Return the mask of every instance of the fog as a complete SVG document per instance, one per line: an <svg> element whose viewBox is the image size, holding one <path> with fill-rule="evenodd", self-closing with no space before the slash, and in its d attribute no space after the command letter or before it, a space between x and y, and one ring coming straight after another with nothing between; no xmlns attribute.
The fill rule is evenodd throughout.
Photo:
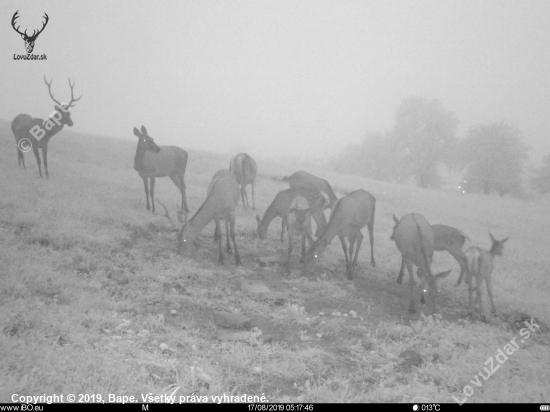
<svg viewBox="0 0 550 412"><path fill-rule="evenodd" d="M348 143L361 141L367 131L387 131L393 127L396 109L403 99L412 95L438 99L459 118L458 137L462 137L470 126L503 120L523 131L534 163L550 152L550 73L550 1L375 1L371 0L349 1L205 1L57 1L25 2L9 0L0 2L0 74L0 118L11 121L18 113L28 113L35 117L45 117L54 109L42 76L53 79L52 90L58 100L65 101L70 97L67 76L76 81L75 95L85 95L72 110L73 131L133 139L132 127L144 125L158 144L175 144L184 148L217 151L245 151L263 157L295 156L321 159L343 149ZM9 24L16 9L19 13L18 25L30 32L41 27L43 12L49 14L49 23L37 39L33 54L47 54L47 61L14 60L13 54L26 54L23 41Z"/></svg>

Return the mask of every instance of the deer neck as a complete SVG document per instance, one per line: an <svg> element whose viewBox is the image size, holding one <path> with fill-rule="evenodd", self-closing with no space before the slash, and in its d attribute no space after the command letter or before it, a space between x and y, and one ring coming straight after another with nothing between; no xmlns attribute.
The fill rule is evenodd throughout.
<svg viewBox="0 0 550 412"><path fill-rule="evenodd" d="M260 230L265 234L271 222L278 214L276 210L276 207L273 202L268 208L265 213L262 219L261 220L260 226Z"/></svg>
<svg viewBox="0 0 550 412"><path fill-rule="evenodd" d="M211 193L188 223L187 236L188 241L192 241L213 218L217 211L217 206L219 202L215 198Z"/></svg>
<svg viewBox="0 0 550 412"><path fill-rule="evenodd" d="M330 220L325 230L319 238L318 238L316 243L322 241L320 240L325 240L328 246L331 242L337 235L340 228L339 222L335 219L330 219Z"/></svg>
<svg viewBox="0 0 550 412"><path fill-rule="evenodd" d="M329 204L331 208L335 205L334 204L338 199L335 194L330 185L326 180L323 180L326 186L324 191L325 191L329 198Z"/></svg>
<svg viewBox="0 0 550 412"><path fill-rule="evenodd" d="M140 171L144 168L145 152L146 154L147 149L145 145L140 142L138 142L138 144L134 160L134 169L139 172Z"/></svg>

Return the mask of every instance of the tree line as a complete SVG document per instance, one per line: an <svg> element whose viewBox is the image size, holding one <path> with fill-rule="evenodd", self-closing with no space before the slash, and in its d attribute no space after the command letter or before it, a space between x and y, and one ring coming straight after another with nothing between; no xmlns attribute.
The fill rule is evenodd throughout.
<svg viewBox="0 0 550 412"><path fill-rule="evenodd" d="M522 197L524 193L524 181L528 182L531 188L545 194L550 192L550 154L545 157L540 168L531 170L531 178L526 180L526 164L529 148L524 142L524 137L520 130L505 122L482 124L472 126L467 132L465 138L458 138L456 132L459 120L454 113L445 109L439 100L419 97L408 97L402 101L396 111L395 124L392 130L385 132L368 132L360 144L351 144L329 160L330 166L337 171L369 177L379 180L406 183L412 180L420 187L439 187L441 183L440 166L445 164L451 170L461 172L464 177L463 189L469 192L493 193Z"/></svg>

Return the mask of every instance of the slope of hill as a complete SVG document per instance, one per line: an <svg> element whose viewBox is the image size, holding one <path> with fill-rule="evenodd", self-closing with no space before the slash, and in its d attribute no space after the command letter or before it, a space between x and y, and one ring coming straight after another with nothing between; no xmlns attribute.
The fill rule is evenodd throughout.
<svg viewBox="0 0 550 412"><path fill-rule="evenodd" d="M266 241L255 239L256 214L237 209L237 240L244 265L237 268L230 256L223 267L217 264L217 248L212 240L213 225L206 226L191 257L176 256L176 234L166 218L146 212L143 184L132 166L136 142L74 133L66 129L51 140L48 153L50 179L40 179L33 153L25 154L27 170L18 168L15 144L8 122L0 122L0 282L0 379L0 402L19 401L11 395L62 394L98 394L108 401L110 395L134 396L140 402L142 394L174 394L177 403L194 401L190 396L252 395L263 396L270 401L341 402L492 402L547 401L550 390L548 327L550 321L547 237L550 225L547 205L511 199L418 189L316 170L309 170L331 181L338 195L364 187L377 198L374 251L378 266L371 268L368 238L363 242L357 279L345 281L342 247L334 240L311 278L285 277L283 267L258 265L257 257L285 255L287 245L279 240L280 220L273 221ZM497 258L493 275L495 302L499 313L486 323L468 317L466 287L455 287L459 266L447 253L435 252L434 271L452 268L454 273L439 284L441 316L427 318L408 315L409 285L395 283L401 259L390 237L393 225L392 214L399 216L412 211L424 214L429 222L456 226L468 234L473 244L489 247L488 230L498 238L510 236L501 258ZM186 177L188 205L193 214L205 198L207 185L215 171L229 166L229 156L190 151ZM258 162L259 176L256 191L257 212L263 213L277 192L287 187L280 178L293 172L270 162ZM215 314L223 310L249 317L245 330L229 335ZM169 178L157 179L156 195L173 211L181 198ZM249 292L245 284L260 281L273 291L264 296ZM489 358L502 366L488 379ZM524 321L533 319L537 325L526 338ZM505 351L511 340L519 342L517 351ZM501 349L507 353L507 360L496 356ZM162 136L152 136L162 145Z"/></svg>

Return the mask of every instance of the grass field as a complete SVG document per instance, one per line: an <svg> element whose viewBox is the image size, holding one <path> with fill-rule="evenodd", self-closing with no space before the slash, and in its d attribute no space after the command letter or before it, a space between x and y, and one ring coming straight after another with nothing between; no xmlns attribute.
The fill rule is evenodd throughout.
<svg viewBox="0 0 550 412"><path fill-rule="evenodd" d="M73 394L134 396L141 402L141 394L175 394L177 403L180 396L263 395L270 401L333 402L454 402L453 396L467 402L550 402L549 278L550 256L547 241L550 225L547 203L402 186L318 170L307 169L331 182L338 196L361 187L377 197L374 250L377 268L371 268L368 235L362 247L357 278L350 282L344 276L343 254L339 241L333 241L310 279L300 277L296 251L295 276L286 277L282 266L259 266L257 257L285 254L286 244L279 241L280 219L273 221L266 240L255 239L255 213L237 210L237 240L244 266L236 267L232 255L220 267L211 223L203 231L191 258L176 256L176 234L166 218L146 212L143 184L132 165L137 141L78 135L65 130L53 138L49 146L49 180L40 179L33 154L25 154L27 170L18 169L15 144L8 122L0 122L0 281L0 402L11 402L12 395ZM489 230L499 239L510 235L502 257L496 259L493 275L495 303L499 312L485 323L468 316L466 287L455 287L459 266L447 253L435 252L433 272L451 268L454 272L440 283L439 305L443 316L428 318L408 315L409 286L395 284L401 258L390 238L394 213L399 217L412 211L423 214L430 223L449 224L466 232L475 246L490 247ZM186 177L188 203L192 214L204 200L209 180L216 170L228 167L229 156L190 151ZM280 178L302 168L301 164L283 166L258 160L259 176L256 189L256 205L261 216L277 192L286 187ZM228 336L215 322L215 313L222 310L247 316L255 328ZM156 195L174 211L180 195L169 178L157 179ZM490 362L514 338L520 347L487 379ZM264 295L249 293L242 283L261 281L272 291ZM527 337L519 332L532 317L539 326ZM484 288L485 309L490 308Z"/></svg>

